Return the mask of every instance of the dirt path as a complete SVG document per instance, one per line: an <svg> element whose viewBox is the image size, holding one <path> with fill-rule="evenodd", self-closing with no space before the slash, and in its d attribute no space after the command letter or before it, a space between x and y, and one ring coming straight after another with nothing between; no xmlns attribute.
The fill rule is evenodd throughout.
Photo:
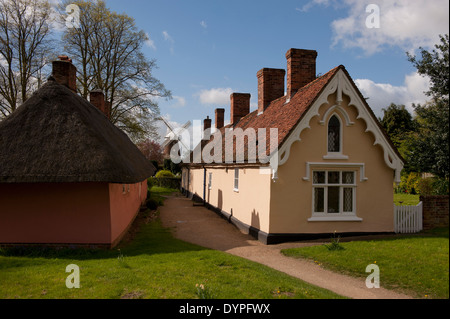
<svg viewBox="0 0 450 319"><path fill-rule="evenodd" d="M193 202L179 194L168 198L160 209L160 217L164 227L172 228L176 238L205 247L226 252L241 257L263 264L309 283L332 291L340 295L356 299L412 299L409 296L381 288L368 289L365 284L365 279L354 278L324 269L312 261L287 257L281 254L280 250L286 248L300 247L314 243L299 242L274 245L264 245L250 236L242 233L234 226L213 212L202 206L193 206Z"/></svg>

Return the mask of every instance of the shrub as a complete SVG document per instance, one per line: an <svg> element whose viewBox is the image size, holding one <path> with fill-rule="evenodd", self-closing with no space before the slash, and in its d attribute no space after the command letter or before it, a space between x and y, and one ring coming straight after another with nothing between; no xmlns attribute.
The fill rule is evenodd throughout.
<svg viewBox="0 0 450 319"><path fill-rule="evenodd" d="M433 193L433 185L434 183L432 178L424 178L419 180L417 187L418 190L421 195L425 195L425 196L434 194Z"/></svg>
<svg viewBox="0 0 450 319"><path fill-rule="evenodd" d="M155 177L150 179L152 179L152 186L155 187L160 187L174 189L179 189L181 185L181 178L179 177L163 177L157 178Z"/></svg>
<svg viewBox="0 0 450 319"><path fill-rule="evenodd" d="M156 210L158 208L158 204L155 199L150 198L150 199L147 200L146 205L147 208L152 210Z"/></svg>
<svg viewBox="0 0 450 319"><path fill-rule="evenodd" d="M448 180L444 178L435 178L433 182L433 195L448 195L449 193L449 180Z"/></svg>
<svg viewBox="0 0 450 319"><path fill-rule="evenodd" d="M173 178L174 176L172 172L168 170L163 170L159 171L156 175L156 178L165 178L163 177L169 178Z"/></svg>
<svg viewBox="0 0 450 319"><path fill-rule="evenodd" d="M421 178L420 175L420 173L411 172L408 176L406 180L406 190L411 194L416 194L416 191L418 187L418 184Z"/></svg>
<svg viewBox="0 0 450 319"><path fill-rule="evenodd" d="M154 186L154 182L152 177L151 177L147 179L147 185L148 189L150 189Z"/></svg>

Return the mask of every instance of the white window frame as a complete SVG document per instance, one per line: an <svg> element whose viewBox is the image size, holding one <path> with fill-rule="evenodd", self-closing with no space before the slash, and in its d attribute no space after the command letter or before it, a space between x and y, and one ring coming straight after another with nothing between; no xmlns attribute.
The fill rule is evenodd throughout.
<svg viewBox="0 0 450 319"><path fill-rule="evenodd" d="M329 118L326 126L327 132L326 136L327 142L326 141L327 149L327 154L322 158L327 159L348 159L348 156L343 154L343 124L344 124L341 118L337 113L333 113ZM329 124L330 120L334 117L338 118L339 124L339 151L337 152L330 152L329 149Z"/></svg>
<svg viewBox="0 0 450 319"><path fill-rule="evenodd" d="M235 168L234 171L234 191L237 192L239 191L239 168Z"/></svg>
<svg viewBox="0 0 450 319"><path fill-rule="evenodd" d="M355 170L347 169L314 169L312 172L312 201L311 205L312 217L307 220L310 221L361 221L363 220L356 215L357 210L356 205L356 190L357 186L356 179L357 173ZM328 187L339 187L339 213L328 213ZM315 189L320 188L324 189L324 193L323 197L324 203L323 202L324 212L315 212ZM352 188L352 211L344 212L344 188ZM353 184L344 184L342 180L343 172L349 172L353 173ZM324 172L325 176L325 179L324 183L314 183L314 172ZM339 172L339 183L329 183L328 178L329 172Z"/></svg>

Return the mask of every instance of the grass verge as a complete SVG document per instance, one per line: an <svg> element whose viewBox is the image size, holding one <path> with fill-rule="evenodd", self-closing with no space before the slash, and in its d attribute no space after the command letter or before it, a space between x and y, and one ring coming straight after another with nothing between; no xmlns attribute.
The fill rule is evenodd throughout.
<svg viewBox="0 0 450 319"><path fill-rule="evenodd" d="M419 298L428 298L449 299L449 232L448 228L410 236L403 236L392 239L345 242L338 243L344 249L336 250L330 250L323 245L283 250L282 253L288 256L298 258L309 258L326 268L355 276L366 277L370 274L364 271L369 264L375 264L379 266L380 272L380 283L382 287L390 289L397 289L410 292Z"/></svg>
<svg viewBox="0 0 450 319"><path fill-rule="evenodd" d="M394 194L394 204L398 206L413 206L418 205L420 201L419 197L421 196L419 195L405 194L399 193L398 194Z"/></svg>

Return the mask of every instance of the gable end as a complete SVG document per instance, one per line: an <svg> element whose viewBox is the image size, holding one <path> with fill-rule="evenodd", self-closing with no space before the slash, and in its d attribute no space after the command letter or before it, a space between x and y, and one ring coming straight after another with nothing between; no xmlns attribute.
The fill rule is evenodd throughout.
<svg viewBox="0 0 450 319"><path fill-rule="evenodd" d="M380 145L383 151L385 164L395 171L395 182L400 183L400 174L403 168L404 162L400 155L380 126L375 116L365 100L343 66L341 66L334 76L328 83L314 102L304 114L297 125L286 140L281 146L278 153L279 159L278 164L282 165L286 163L289 157L292 144L297 141L301 141L300 137L303 130L310 128L310 122L315 116L320 117L319 110L322 105L328 103L328 99L330 95L336 94L336 105L332 106L327 112L324 117L320 119L319 123L324 125L326 117L337 109L344 115L344 121L345 125L350 126L354 124L348 117L346 112L341 106L344 94L350 98L348 106L352 105L357 109L358 113L357 119L363 119L367 126L366 133L371 132L375 139L374 145Z"/></svg>

